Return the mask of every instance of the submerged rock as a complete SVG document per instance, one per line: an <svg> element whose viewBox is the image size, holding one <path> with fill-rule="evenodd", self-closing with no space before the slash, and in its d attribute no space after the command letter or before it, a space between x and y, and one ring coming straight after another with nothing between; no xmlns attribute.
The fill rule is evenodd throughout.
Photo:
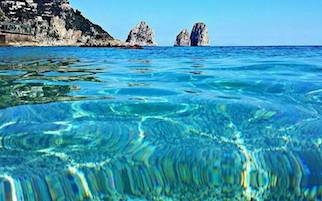
<svg viewBox="0 0 322 201"><path fill-rule="evenodd" d="M177 37L176 40L175 46L190 46L191 44L190 38L190 34L188 30L186 29L185 29L181 31Z"/></svg>
<svg viewBox="0 0 322 201"><path fill-rule="evenodd" d="M208 46L209 44L208 28L207 28L206 24L202 23L196 23L193 28L191 34L190 38L191 40L191 46Z"/></svg>
<svg viewBox="0 0 322 201"><path fill-rule="evenodd" d="M154 31L150 28L146 22L142 21L135 27L131 30L126 41L127 42L131 45L148 46L153 46L157 45L155 41L154 40Z"/></svg>

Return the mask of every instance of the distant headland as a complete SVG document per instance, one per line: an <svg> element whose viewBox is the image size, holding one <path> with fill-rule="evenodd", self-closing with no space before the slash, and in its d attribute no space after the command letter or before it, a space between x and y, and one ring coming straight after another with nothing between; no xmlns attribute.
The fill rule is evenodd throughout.
<svg viewBox="0 0 322 201"><path fill-rule="evenodd" d="M0 45L25 46L74 46L97 47L120 47L139 48L143 46L156 46L155 37L155 32L146 22L142 21L131 30L126 41L122 41L114 38L100 26L91 22L91 21L83 16L81 12L72 8L68 0L21 0L19 1L5 0L0 1ZM193 28L191 34L187 30L183 30L176 38L175 46L209 46L208 31L207 26L203 23L196 23Z"/></svg>

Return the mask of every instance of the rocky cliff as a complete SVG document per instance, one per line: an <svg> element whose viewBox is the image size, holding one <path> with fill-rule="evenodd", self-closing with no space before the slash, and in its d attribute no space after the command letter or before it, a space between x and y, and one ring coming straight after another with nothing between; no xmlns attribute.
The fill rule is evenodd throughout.
<svg viewBox="0 0 322 201"><path fill-rule="evenodd" d="M191 46L208 46L209 44L208 27L203 23L196 23L193 27L190 38L191 40Z"/></svg>
<svg viewBox="0 0 322 201"><path fill-rule="evenodd" d="M146 22L142 21L131 30L126 41L128 43L131 45L148 46L153 46L157 45L155 41L154 40L154 32L152 29Z"/></svg>
<svg viewBox="0 0 322 201"><path fill-rule="evenodd" d="M87 40L95 38L104 38L110 40L114 39L104 30L98 25L94 24L82 15L81 12L72 8L68 0L0 0L0 20L2 21L19 24L29 25L32 29L34 35L34 39L36 43L50 44L55 45L69 45L85 43Z"/></svg>
<svg viewBox="0 0 322 201"><path fill-rule="evenodd" d="M176 39L175 46L209 46L209 42L208 29L205 23L197 23L193 26L192 30L191 35L187 29L182 30L179 34Z"/></svg>
<svg viewBox="0 0 322 201"><path fill-rule="evenodd" d="M177 37L176 40L175 46L189 46L191 45L190 38L190 34L188 30L186 29L185 29L181 31Z"/></svg>

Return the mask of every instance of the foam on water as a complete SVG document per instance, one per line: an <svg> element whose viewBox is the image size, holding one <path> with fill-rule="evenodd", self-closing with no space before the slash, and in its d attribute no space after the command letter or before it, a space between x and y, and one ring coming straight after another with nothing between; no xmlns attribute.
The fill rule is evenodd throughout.
<svg viewBox="0 0 322 201"><path fill-rule="evenodd" d="M155 47L142 50L67 48L0 48L0 201L26 200L30 201L119 200L282 200L322 200L322 47L271 47L179 48Z"/></svg>

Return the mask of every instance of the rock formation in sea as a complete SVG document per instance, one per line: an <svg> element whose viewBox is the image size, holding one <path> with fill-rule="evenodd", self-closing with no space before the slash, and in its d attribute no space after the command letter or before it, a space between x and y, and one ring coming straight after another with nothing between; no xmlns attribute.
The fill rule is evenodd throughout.
<svg viewBox="0 0 322 201"><path fill-rule="evenodd" d="M21 0L17 1L9 0L0 0L0 17L1 23L8 24L17 24L12 29L19 30L28 28L32 34L32 39L30 36L30 44L39 45L72 45L83 44L90 39L103 38L107 40L114 40L112 36L98 25L93 23L82 15L81 12L72 8L68 0ZM24 41L19 41L23 44Z"/></svg>
<svg viewBox="0 0 322 201"><path fill-rule="evenodd" d="M177 37L176 40L175 46L190 46L191 44L190 38L190 34L188 30L186 29L185 29L181 31Z"/></svg>
<svg viewBox="0 0 322 201"><path fill-rule="evenodd" d="M122 41L116 39L112 40L105 38L96 39L98 38L94 38L87 40L88 41L84 44L80 46L82 47L115 47L119 48L134 49L142 49L143 47L139 45L126 43Z"/></svg>
<svg viewBox="0 0 322 201"><path fill-rule="evenodd" d="M148 46L154 46L158 44L154 41L154 32L149 26L146 22L142 21L131 30L126 41L128 43L131 45Z"/></svg>
<svg viewBox="0 0 322 201"><path fill-rule="evenodd" d="M191 46L208 46L209 44L208 28L207 28L206 24L202 23L196 23L193 27L190 38L191 40Z"/></svg>

